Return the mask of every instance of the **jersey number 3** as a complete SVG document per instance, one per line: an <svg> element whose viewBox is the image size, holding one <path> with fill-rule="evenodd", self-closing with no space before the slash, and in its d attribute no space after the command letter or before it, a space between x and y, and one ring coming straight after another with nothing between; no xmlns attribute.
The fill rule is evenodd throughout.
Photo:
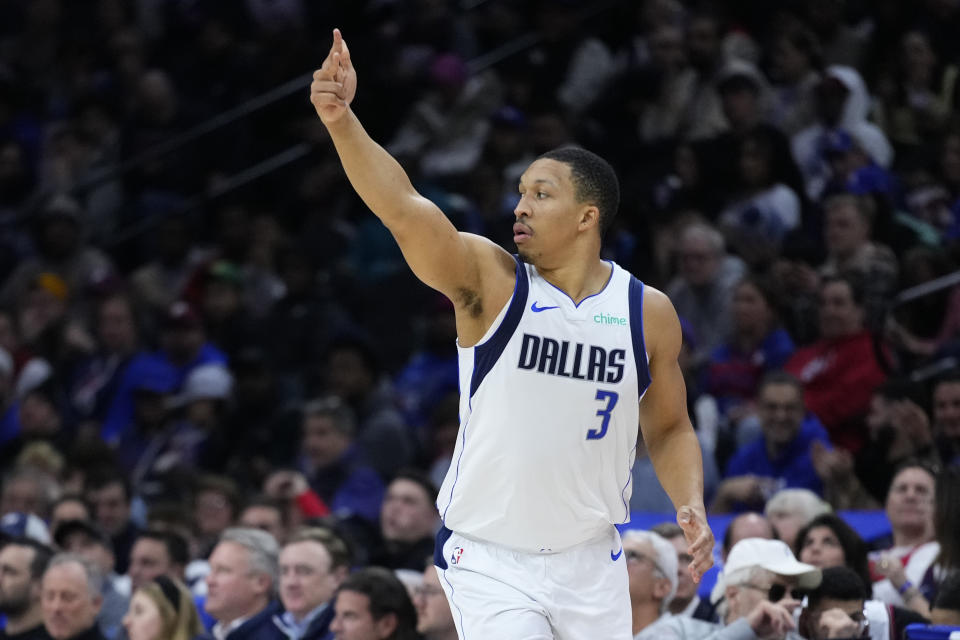
<svg viewBox="0 0 960 640"><path fill-rule="evenodd" d="M602 389L597 391L595 399L599 401L605 402L605 406L597 411L596 415L602 418L599 429L589 429L585 439L601 439L606 435L611 417L611 414L618 401L618 393Z"/></svg>

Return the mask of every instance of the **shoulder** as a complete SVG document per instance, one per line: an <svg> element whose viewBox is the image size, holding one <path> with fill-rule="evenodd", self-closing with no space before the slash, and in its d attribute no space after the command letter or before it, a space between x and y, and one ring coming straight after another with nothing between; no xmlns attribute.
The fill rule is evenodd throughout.
<svg viewBox="0 0 960 640"><path fill-rule="evenodd" d="M643 291L643 321L645 341L651 354L658 350L658 345L669 346L671 352L674 345L678 352L681 340L681 325L675 308L669 297L661 291L649 285L645 285Z"/></svg>

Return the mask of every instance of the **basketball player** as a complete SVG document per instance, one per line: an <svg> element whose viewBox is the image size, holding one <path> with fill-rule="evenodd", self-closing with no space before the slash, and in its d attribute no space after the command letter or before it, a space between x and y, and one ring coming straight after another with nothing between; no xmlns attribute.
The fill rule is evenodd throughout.
<svg viewBox="0 0 960 640"><path fill-rule="evenodd" d="M628 522L631 470L640 426L661 483L674 503L694 560L689 567L696 581L711 565L713 537L704 516L701 453L686 410L685 388L677 360L682 336L675 311L664 294L645 286L616 264L600 259L601 237L618 208L619 186L611 166L590 152L576 149L555 150L534 161L521 177L514 232L518 258L483 237L458 232L438 208L415 191L399 164L369 137L350 108L358 82L347 45L335 29L331 50L311 85L311 101L328 130L352 186L393 234L412 270L423 282L446 295L455 305L461 383L460 426L453 462L436 502L443 520L434 557L461 639L630 639L631 619L626 562L615 524Z"/></svg>

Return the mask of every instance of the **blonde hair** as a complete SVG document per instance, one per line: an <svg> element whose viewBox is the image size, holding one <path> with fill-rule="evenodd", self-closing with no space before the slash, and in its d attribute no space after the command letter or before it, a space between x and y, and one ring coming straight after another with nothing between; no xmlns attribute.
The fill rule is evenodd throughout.
<svg viewBox="0 0 960 640"><path fill-rule="evenodd" d="M151 599L157 607L162 621L162 640L191 640L204 632L192 596L188 590L179 580L170 579L178 591L179 605L176 610L156 581L147 582L137 590Z"/></svg>

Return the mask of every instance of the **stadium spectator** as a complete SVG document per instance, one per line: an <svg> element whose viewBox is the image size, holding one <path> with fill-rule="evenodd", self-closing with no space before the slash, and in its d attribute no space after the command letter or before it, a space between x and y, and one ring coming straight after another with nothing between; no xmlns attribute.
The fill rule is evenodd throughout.
<svg viewBox="0 0 960 640"><path fill-rule="evenodd" d="M235 482L225 476L207 475L197 479L193 494L193 527L196 531L200 548L205 550L210 549L216 544L223 532L234 524L240 508L239 492Z"/></svg>
<svg viewBox="0 0 960 640"><path fill-rule="evenodd" d="M852 276L825 279L820 286L819 316L820 340L798 350L785 365L785 370L799 378L804 386L806 407L819 418L826 429L833 444L855 453L863 446L867 435L864 421L874 389L885 381L886 376L877 359L870 331L865 327L864 286Z"/></svg>
<svg viewBox="0 0 960 640"><path fill-rule="evenodd" d="M776 532L772 524L763 514L752 512L747 512L738 515L731 520L725 531L721 551L721 555L724 563L732 548L740 541L747 538L776 539Z"/></svg>
<svg viewBox="0 0 960 640"><path fill-rule="evenodd" d="M339 398L332 396L306 403L303 408L299 462L299 469L305 474L310 486L341 520L357 519L371 525L377 522L384 491L383 482L375 471L364 462L360 446L356 440L356 422L352 410Z"/></svg>
<svg viewBox="0 0 960 640"><path fill-rule="evenodd" d="M58 487L56 481L47 474L30 468L13 469L4 474L0 494L0 515L17 512L33 514L43 519L47 519L51 507L57 496Z"/></svg>
<svg viewBox="0 0 960 640"><path fill-rule="evenodd" d="M759 385L757 404L762 433L758 439L738 450L728 464L725 480L720 484L711 509L717 513L739 507L761 508L778 488L801 488L821 493L822 487L810 457L810 451L814 441L830 445L826 432L815 419L806 416L803 389L799 381L791 375L783 372L774 372L766 376Z"/></svg>
<svg viewBox="0 0 960 640"><path fill-rule="evenodd" d="M122 619L128 610L130 595L129 586L115 570L115 555L110 541L106 535L89 522L82 520L65 521L54 532L54 541L59 549L83 558L96 567L103 579L102 585L102 604L97 619L98 626L105 637L109 639L117 637L120 631Z"/></svg>
<svg viewBox="0 0 960 640"><path fill-rule="evenodd" d="M744 262L725 253L723 236L712 226L701 223L693 223L684 228L680 235L678 247L679 270L678 275L667 287L666 292L675 306L680 317L690 323L697 344L693 359L696 366L703 364L714 350L730 335L732 290L744 274Z"/></svg>
<svg viewBox="0 0 960 640"><path fill-rule="evenodd" d="M668 607L677 587L677 557L672 545L658 534L648 531L629 530L622 535L623 553L627 563L632 613L632 633L636 635L657 621L661 616L669 614Z"/></svg>
<svg viewBox="0 0 960 640"><path fill-rule="evenodd" d="M658 534L672 544L677 554L677 585L676 590L668 605L668 611L672 614L684 616L706 621L713 621L715 614L714 609L707 600L702 600L698 594L698 584L694 582L687 568L692 560L682 529L673 522L664 522L649 529L654 533Z"/></svg>
<svg viewBox="0 0 960 640"><path fill-rule="evenodd" d="M848 192L830 196L823 202L824 216L824 237L827 257L819 270L822 277L828 279L843 276L855 276L863 290L855 292L857 301L866 314L868 327L879 329L873 319L881 316L888 299L894 292L898 283L899 267L896 257L888 247L871 240L874 223L876 204L869 198ZM821 326L822 333L828 330Z"/></svg>
<svg viewBox="0 0 960 640"><path fill-rule="evenodd" d="M163 575L175 580L183 581L185 577L185 570L190 558L188 543L183 537L173 531L167 531L155 529L146 529L139 534L131 550L128 572L132 589L136 590L158 577Z"/></svg>
<svg viewBox="0 0 960 640"><path fill-rule="evenodd" d="M808 603L801 613L799 627L803 637L809 640L824 640L828 638L859 638L869 625L864 610L864 602L867 596L867 589L855 572L842 566L823 569L823 578L819 585L807 595Z"/></svg>
<svg viewBox="0 0 960 640"><path fill-rule="evenodd" d="M122 621L128 640L191 640L199 636L203 629L190 593L182 583L166 576L160 576L141 585L133 594L129 610Z"/></svg>
<svg viewBox="0 0 960 640"><path fill-rule="evenodd" d="M53 505L51 509L50 522L50 529L55 532L59 525L64 522L70 520L79 520L92 521L92 510L80 494L63 494Z"/></svg>
<svg viewBox="0 0 960 640"><path fill-rule="evenodd" d="M390 478L400 469L409 464L413 456L413 444L408 430L396 408L396 403L392 388L386 378L381 377L381 370L374 352L364 339L345 338L335 340L325 359L329 391L345 401L353 411L357 420L357 441L367 461L385 478Z"/></svg>
<svg viewBox="0 0 960 640"><path fill-rule="evenodd" d="M50 637L44 629L41 602L41 582L53 552L49 547L27 538L15 538L0 544L0 612L5 618L5 626L0 632L0 637L4 640L43 640Z"/></svg>
<svg viewBox="0 0 960 640"><path fill-rule="evenodd" d="M767 501L763 512L776 533L776 538L787 543L791 548L795 546L797 532L817 516L830 510L830 506L809 490L801 489L783 489L773 494Z"/></svg>
<svg viewBox="0 0 960 640"><path fill-rule="evenodd" d="M96 623L102 604L102 589L103 577L97 567L87 560L74 554L65 553L53 556L43 576L41 591L41 605L45 630L55 640L105 640Z"/></svg>
<svg viewBox="0 0 960 640"><path fill-rule="evenodd" d="M300 529L281 550L279 558L279 596L285 612L274 618L274 623L291 640L323 640L327 638L334 615L332 603L334 595L349 573L349 554L345 543L329 530L317 528Z"/></svg>
<svg viewBox="0 0 960 640"><path fill-rule="evenodd" d="M88 477L84 488L86 500L93 508L94 521L99 529L108 535L115 555L115 567L118 573L126 573L131 549L141 528L132 520L132 503L133 497L128 479L119 471L106 469Z"/></svg>
<svg viewBox="0 0 960 640"><path fill-rule="evenodd" d="M425 640L457 640L458 636L450 604L447 600L441 585L439 575L430 558L424 571L422 584L415 588L413 600L417 615L417 632L421 634Z"/></svg>
<svg viewBox="0 0 960 640"><path fill-rule="evenodd" d="M816 37L801 24L794 23L785 27L774 39L771 58L771 74L773 79L771 121L787 135L792 135L813 123L815 116L815 91L820 79L819 71L821 64L819 43Z"/></svg>
<svg viewBox="0 0 960 640"><path fill-rule="evenodd" d="M274 626L272 618L280 612L280 606L273 598L276 591L278 571L278 549L276 541L266 532L254 529L231 528L224 531L210 557L210 572L206 579L208 588L205 610L217 621L212 631L213 637L228 640L262 640L281 639L287 637Z"/></svg>
<svg viewBox="0 0 960 640"><path fill-rule="evenodd" d="M892 529L892 546L884 550L871 568L874 575L873 596L877 599L896 606L911 606L907 599L918 601L914 603L922 613L929 606L930 591L924 596L916 585L923 585L923 577L935 560L941 548L935 540L934 509L936 476L925 467L907 463L895 474L886 499L885 510Z"/></svg>
<svg viewBox="0 0 960 640"><path fill-rule="evenodd" d="M279 502L264 496L254 496L240 512L237 522L237 527L260 529L272 535L279 545L285 544L288 530L283 507Z"/></svg>
<svg viewBox="0 0 960 640"><path fill-rule="evenodd" d="M723 575L718 584L725 596L725 615L722 624L717 625L680 616L666 616L637 636L641 640L668 638L672 640L693 640L697 638L726 638L730 640L746 640L757 637L782 638L793 628L792 611L800 605L797 593L820 585L821 571L814 567L798 562L785 544L780 541L747 538L734 545L725 563Z"/></svg>
<svg viewBox="0 0 960 640"><path fill-rule="evenodd" d="M435 506L437 491L424 472L411 469L400 472L387 488L382 507L380 521L383 544L380 550L372 554L369 564L393 569L416 569L423 566L423 559L432 555L434 548L434 538L440 520Z"/></svg>
<svg viewBox="0 0 960 640"><path fill-rule="evenodd" d="M732 310L732 330L725 340L711 355L704 374L704 391L716 399L721 416L736 430L738 444L746 444L738 429L741 421L753 413L751 404L756 397L763 374L781 369L795 349L793 342L786 330L780 324L779 312L772 282L753 276L748 276L739 282L733 291Z"/></svg>
<svg viewBox="0 0 960 640"><path fill-rule="evenodd" d="M842 128L852 136L875 163L882 167L889 167L893 159L893 151L882 130L867 120L870 103L870 96L861 76L855 69L847 66L834 65L827 68L816 90L816 101L817 121L796 133L790 141L795 160L804 177L807 195L812 200L819 202L830 176L830 168L822 152L822 143L824 136L834 129Z"/></svg>
<svg viewBox="0 0 960 640"><path fill-rule="evenodd" d="M871 576L868 566L868 557L865 544L858 534L840 518L833 514L823 514L812 521L797 536L798 557L802 561L825 570L835 567L844 567L858 578L867 599L862 608L870 627L871 633L884 637L902 637L902 631L908 624L923 620L922 616L902 607L895 607L874 599L870 595ZM841 582L851 583L852 578L845 577Z"/></svg>
<svg viewBox="0 0 960 640"><path fill-rule="evenodd" d="M330 627L337 637L355 640L416 640L417 615L405 587L390 571L377 567L368 567L352 574L339 586L334 603L335 615Z"/></svg>

